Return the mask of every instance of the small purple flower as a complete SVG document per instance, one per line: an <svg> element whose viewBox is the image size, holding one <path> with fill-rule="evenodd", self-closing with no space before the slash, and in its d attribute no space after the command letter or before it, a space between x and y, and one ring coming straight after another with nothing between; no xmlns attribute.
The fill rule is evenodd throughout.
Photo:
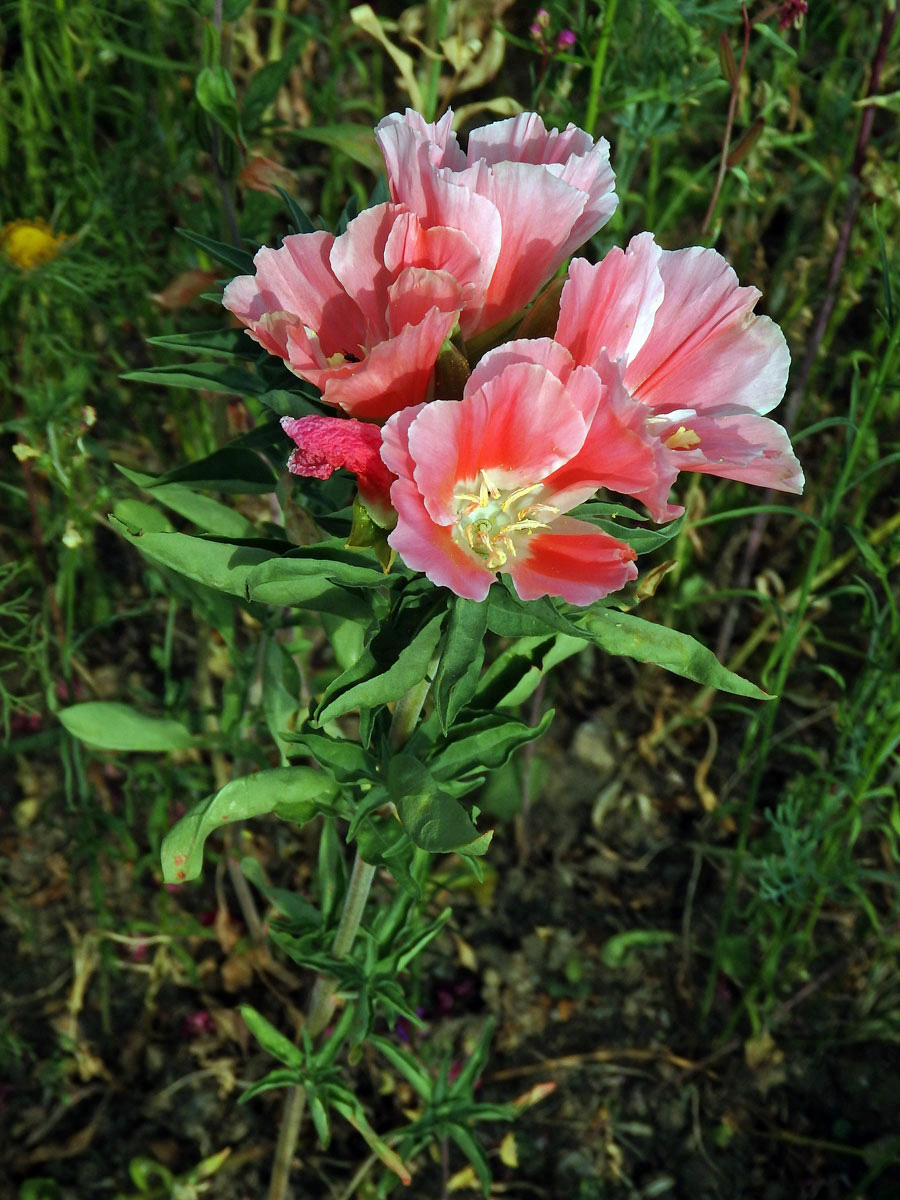
<svg viewBox="0 0 900 1200"><path fill-rule="evenodd" d="M577 36L572 30L564 29L558 34L556 45L558 50L565 50L576 44Z"/></svg>
<svg viewBox="0 0 900 1200"><path fill-rule="evenodd" d="M792 25L796 28L800 27L803 17L808 13L808 5L807 0L782 0L779 16L779 27L782 31L787 29Z"/></svg>

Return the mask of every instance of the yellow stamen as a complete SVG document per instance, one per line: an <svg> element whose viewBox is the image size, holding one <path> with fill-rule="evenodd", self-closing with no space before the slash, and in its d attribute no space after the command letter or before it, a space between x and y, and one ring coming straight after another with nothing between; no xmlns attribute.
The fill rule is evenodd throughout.
<svg viewBox="0 0 900 1200"><path fill-rule="evenodd" d="M701 440L698 434L693 430L689 430L682 424L677 430L666 439L665 444L667 448L674 450L686 450L691 449L700 444Z"/></svg>

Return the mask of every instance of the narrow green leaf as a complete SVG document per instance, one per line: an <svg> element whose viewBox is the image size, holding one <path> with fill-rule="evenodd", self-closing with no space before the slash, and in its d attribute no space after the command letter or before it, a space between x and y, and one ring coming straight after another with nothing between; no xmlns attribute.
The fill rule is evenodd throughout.
<svg viewBox="0 0 900 1200"><path fill-rule="evenodd" d="M218 328L216 329L191 333L159 335L147 339L148 344L176 350L197 350L210 351L252 362L259 358L260 347L249 338L243 329Z"/></svg>
<svg viewBox="0 0 900 1200"><path fill-rule="evenodd" d="M169 883L180 883L198 876L202 868L205 841L212 831L236 820L242 820L269 813L302 825L320 812L331 811L339 793L338 785L325 774L308 767L286 767L267 770L233 780L214 795L200 802L177 823L163 841L161 856L164 880Z"/></svg>
<svg viewBox="0 0 900 1200"><path fill-rule="evenodd" d="M690 636L632 615L596 607L580 620L579 625L600 647L609 652L656 664L676 674L733 694L763 700L773 698L754 684L733 673L721 664L712 652Z"/></svg>
<svg viewBox="0 0 900 1200"><path fill-rule="evenodd" d="M355 783L367 778L375 781L378 777L375 759L359 742L334 738L324 733L305 730L301 733L291 734L285 739L289 744L301 746L340 783Z"/></svg>
<svg viewBox="0 0 900 1200"><path fill-rule="evenodd" d="M252 1034L263 1049L290 1068L301 1071L306 1066L303 1052L278 1030L252 1006L245 1004L239 1007L242 1018Z"/></svg>
<svg viewBox="0 0 900 1200"><path fill-rule="evenodd" d="M293 594L298 586L301 595L306 593L308 579L325 580L347 587L383 587L389 582L381 569L369 554L346 550L339 538L291 550L277 559L264 564L249 577L248 584L251 597L261 602L287 605L294 603Z"/></svg>
<svg viewBox="0 0 900 1200"><path fill-rule="evenodd" d="M472 773L495 769L504 765L516 749L543 736L553 719L554 711L549 709L536 725L532 726L502 713L488 713L454 727L446 743L434 753L429 765L436 779L440 781L456 781Z"/></svg>
<svg viewBox="0 0 900 1200"><path fill-rule="evenodd" d="M398 700L424 678L439 641L445 612L441 611L430 618L405 647L398 652L398 641L401 645L402 625L382 629L368 646L355 667L345 672L328 687L315 717L321 725L360 706L371 708ZM384 670L382 663L392 663Z"/></svg>
<svg viewBox="0 0 900 1200"><path fill-rule="evenodd" d="M448 1133L463 1152L472 1166L482 1186L484 1197L490 1197L492 1178L489 1162L484 1151L467 1128L454 1122L448 1126Z"/></svg>
<svg viewBox="0 0 900 1200"><path fill-rule="evenodd" d="M317 228L301 206L288 192L276 185L275 189L285 204L295 230L299 234L307 234L316 232Z"/></svg>
<svg viewBox="0 0 900 1200"><path fill-rule="evenodd" d="M308 36L304 30L294 35L286 46L284 55L277 61L268 63L253 74L246 89L241 110L241 118L244 129L249 133L254 133L258 128L263 114L275 99L280 89L284 86Z"/></svg>
<svg viewBox="0 0 900 1200"><path fill-rule="evenodd" d="M423 1099L430 1100L432 1093L432 1080L414 1057L385 1038L378 1035L372 1035L370 1040L375 1049L379 1051L397 1071L398 1070Z"/></svg>
<svg viewBox="0 0 900 1200"><path fill-rule="evenodd" d="M180 236L203 250L212 257L235 269L238 274L250 274L254 273L253 255L247 251L226 243L210 238L191 230L178 228L175 232Z"/></svg>
<svg viewBox="0 0 900 1200"><path fill-rule="evenodd" d="M265 382L258 376L242 368L219 362L202 362L188 364L153 367L123 374L121 378L128 381L240 395L259 396L267 390Z"/></svg>
<svg viewBox="0 0 900 1200"><path fill-rule="evenodd" d="M69 733L88 744L102 749L135 752L156 752L187 748L196 744L196 740L182 724L174 720L147 716L124 704L111 702L87 702L63 709L58 714L62 723Z"/></svg>
<svg viewBox="0 0 900 1200"><path fill-rule="evenodd" d="M112 515L109 523L148 558L209 587L246 599L246 580L253 569L261 563L279 556L276 552L256 546L238 544L177 533L158 533L135 530Z"/></svg>
<svg viewBox="0 0 900 1200"><path fill-rule="evenodd" d="M156 486L168 484L178 484L231 492L264 494L274 491L278 481L271 468L259 454L246 448L230 446L216 451L201 459L173 469L158 478Z"/></svg>
<svg viewBox="0 0 900 1200"><path fill-rule="evenodd" d="M638 949L663 945L678 940L677 935L669 931L657 930L634 930L624 932L607 940L601 950L601 958L604 964L612 968L620 968L632 953Z"/></svg>
<svg viewBox="0 0 900 1200"><path fill-rule="evenodd" d="M478 682L484 657L483 639L486 630L488 605L457 596L451 608L442 652L432 691L442 728L445 734L456 719L463 706L471 700Z"/></svg>

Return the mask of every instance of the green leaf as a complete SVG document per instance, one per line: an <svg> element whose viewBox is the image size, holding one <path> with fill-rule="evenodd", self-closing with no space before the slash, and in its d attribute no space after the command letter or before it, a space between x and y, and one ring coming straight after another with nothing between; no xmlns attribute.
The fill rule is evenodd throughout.
<svg viewBox="0 0 900 1200"><path fill-rule="evenodd" d="M146 339L150 345L179 350L197 350L210 351L252 362L259 358L260 347L249 338L243 329L218 328L216 329L191 333L159 335ZM252 270L252 261L248 269Z"/></svg>
<svg viewBox="0 0 900 1200"><path fill-rule="evenodd" d="M371 708L398 700L425 677L439 641L445 611L441 611L427 619L407 643L409 629L398 613L397 622L380 627L354 667L344 673L327 688L315 717L320 725L359 707ZM421 613L416 609L415 616L421 618Z"/></svg>
<svg viewBox="0 0 900 1200"><path fill-rule="evenodd" d="M242 1104L264 1092L278 1088L294 1086L301 1081L297 1070L289 1068L279 1068L267 1073L266 1075L244 1090L238 1099L238 1103Z"/></svg>
<svg viewBox="0 0 900 1200"><path fill-rule="evenodd" d="M367 778L377 781L378 775L374 758L359 742L334 738L322 733L306 730L300 733L288 735L287 742L301 746L340 783L357 783Z"/></svg>
<svg viewBox="0 0 900 1200"><path fill-rule="evenodd" d="M580 629L559 612L548 596L525 603L515 595L510 585L502 583L491 588L488 599L487 627L493 632L503 637L527 637L545 634L549 631L576 636L586 636Z"/></svg>
<svg viewBox="0 0 900 1200"><path fill-rule="evenodd" d="M657 930L633 930L624 932L607 940L601 950L601 958L605 965L614 968L622 967L635 950L662 945L677 940L677 935L669 931Z"/></svg>
<svg viewBox="0 0 900 1200"><path fill-rule="evenodd" d="M596 526L613 537L630 545L640 555L652 552L665 544L680 533L685 520L686 513L661 528L647 527L636 528L619 524L601 511L612 506L588 503L572 511L571 515Z"/></svg>
<svg viewBox="0 0 900 1200"><path fill-rule="evenodd" d="M317 142L327 146L329 150L342 153L374 174L383 168L384 164L370 125L343 122L313 127L285 130L284 133L306 140Z"/></svg>
<svg viewBox="0 0 900 1200"><path fill-rule="evenodd" d="M256 546L239 544L177 533L159 533L134 530L112 515L109 523L148 558L209 587L247 599L246 581L253 569L261 563L279 556L276 552Z"/></svg>
<svg viewBox="0 0 900 1200"><path fill-rule="evenodd" d="M492 1181L492 1176L487 1156L470 1131L463 1126L454 1122L448 1125L447 1130L450 1136L454 1140L470 1162L482 1186L484 1196L489 1198Z"/></svg>
<svg viewBox="0 0 900 1200"><path fill-rule="evenodd" d="M317 228L301 206L288 192L276 185L275 189L287 207L295 232L299 234L307 234L316 232Z"/></svg>
<svg viewBox="0 0 900 1200"><path fill-rule="evenodd" d="M295 34L288 43L282 57L274 62L270 62L254 73L249 82L244 96L241 113L243 126L248 133L255 132L266 109L270 106L285 83L308 37L304 30Z"/></svg>
<svg viewBox="0 0 900 1200"><path fill-rule="evenodd" d="M430 1100L432 1092L432 1082L429 1076L413 1056L382 1036L372 1034L369 1040L374 1047L382 1054L395 1069L399 1071L424 1100Z"/></svg>
<svg viewBox="0 0 900 1200"><path fill-rule="evenodd" d="M128 381L225 393L243 396L258 396L267 391L267 385L259 376L242 368L219 362L200 362L187 364L153 367L123 374L121 378Z"/></svg>
<svg viewBox="0 0 900 1200"><path fill-rule="evenodd" d="M215 240L193 231L179 228L175 232L180 236L198 247L214 258L235 269L238 274L254 274L253 254L227 243Z"/></svg>
<svg viewBox="0 0 900 1200"><path fill-rule="evenodd" d="M396 807L404 828L415 844L432 853L461 852L472 854L483 854L486 850L492 834L480 835L462 805L440 789L428 769L412 755L400 754L390 760L387 777L388 792Z"/></svg>
<svg viewBox="0 0 900 1200"><path fill-rule="evenodd" d="M129 497L115 502L113 515L130 528L137 528L151 532L174 532L174 528L166 516L158 509L140 500Z"/></svg>
<svg viewBox="0 0 900 1200"><path fill-rule="evenodd" d="M277 559L264 564L248 578L248 588L252 599L266 603L290 605L295 603L295 593L305 597L309 590L309 580L328 581L346 587L367 588L384 586L389 582L382 571L374 562L370 555L346 550L339 538L292 550Z"/></svg>
<svg viewBox="0 0 900 1200"><path fill-rule="evenodd" d="M561 661L590 648L590 644L583 636L575 637L561 634L549 637L543 634L536 637L518 638L495 658L480 679L476 693L478 707L482 709L515 708L533 694L546 674Z"/></svg>
<svg viewBox="0 0 900 1200"><path fill-rule="evenodd" d="M441 781L458 781L475 772L495 769L504 765L516 749L542 736L550 725L555 711L549 709L535 726L531 726L502 713L489 713L454 727L446 743L436 751L429 764L435 778Z"/></svg>
<svg viewBox="0 0 900 1200"><path fill-rule="evenodd" d="M285 766L291 749L288 737L298 711L301 683L299 671L293 658L275 637L270 635L266 640L263 656L262 677L263 708L270 734L278 747L282 762Z"/></svg>
<svg viewBox="0 0 900 1200"><path fill-rule="evenodd" d="M156 486L171 484L208 488L214 490L243 493L267 493L275 491L278 481L272 469L258 453L248 449L232 446L220 449L201 459L176 468L159 477Z"/></svg>
<svg viewBox="0 0 900 1200"><path fill-rule="evenodd" d="M597 607L581 618L579 625L602 649L644 662L653 663L679 675L733 694L764 700L773 698L760 688L725 668L710 650L690 636L632 615Z"/></svg>
<svg viewBox="0 0 900 1200"><path fill-rule="evenodd" d="M167 883L180 883L198 876L202 868L204 843L212 831L236 820L242 820L269 813L301 825L320 812L331 811L339 793L337 783L322 772L306 767L285 767L266 770L233 780L214 795L203 800L182 818L164 839L162 847L163 876Z"/></svg>
<svg viewBox="0 0 900 1200"><path fill-rule="evenodd" d="M488 605L457 596L451 608L442 652L432 691L442 729L446 733L457 717L462 707L470 701L477 686L484 657L483 639L486 630Z"/></svg>
<svg viewBox="0 0 900 1200"><path fill-rule="evenodd" d="M302 1050L296 1046L255 1009L251 1005L244 1004L239 1007L242 1018L254 1037L263 1049L290 1068L301 1071L305 1068L305 1058Z"/></svg>
<svg viewBox="0 0 900 1200"><path fill-rule="evenodd" d="M86 702L63 709L58 714L62 723L69 733L86 743L103 749L133 752L156 752L187 748L196 744L196 740L181 723L170 719L147 716L124 704L111 702Z"/></svg>
<svg viewBox="0 0 900 1200"><path fill-rule="evenodd" d="M205 111L241 146L244 142L235 86L230 74L226 68L220 65L204 67L198 74L195 85L195 92L198 101Z"/></svg>

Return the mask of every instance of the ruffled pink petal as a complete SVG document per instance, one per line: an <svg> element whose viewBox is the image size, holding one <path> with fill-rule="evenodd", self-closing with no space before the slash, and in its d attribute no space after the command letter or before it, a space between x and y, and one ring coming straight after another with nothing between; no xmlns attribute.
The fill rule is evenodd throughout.
<svg viewBox="0 0 900 1200"><path fill-rule="evenodd" d="M409 430L409 451L415 463L414 479L432 519L447 525L456 519L455 491L464 486L470 490L478 486L482 470L497 487L510 489L539 482L575 454L585 438L585 423L558 380L544 368L530 364L514 364L460 402L434 401L423 410Z"/></svg>
<svg viewBox="0 0 900 1200"><path fill-rule="evenodd" d="M350 221L345 232L335 239L330 255L330 261L334 274L348 294L352 296L367 321L369 343L383 340L389 331L386 313L387 290L393 278L392 272L385 266L384 259L387 242L396 222L406 217L406 210L401 206L385 203L366 210Z"/></svg>
<svg viewBox="0 0 900 1200"><path fill-rule="evenodd" d="M407 326L419 326L433 309L451 317L448 328L452 328L462 306L462 290L456 279L447 272L431 270L423 267L405 267L387 290L387 316L390 336L395 337Z"/></svg>
<svg viewBox="0 0 900 1200"><path fill-rule="evenodd" d="M562 384L566 384L575 366L572 356L566 348L551 338L519 339L504 343L485 354L476 365L467 381L465 394L470 394L480 389L487 381L496 377L508 366L518 363L530 363L542 366L551 372Z"/></svg>
<svg viewBox="0 0 900 1200"><path fill-rule="evenodd" d="M279 250L263 247L255 256L256 275L236 277L225 289L223 304L247 325L254 326L267 314L286 313L295 316L299 323L317 331L325 357L348 350L357 353L366 336L365 322L359 308L346 293L331 269L329 259L335 240L330 233L317 233L287 236Z"/></svg>
<svg viewBox="0 0 900 1200"><path fill-rule="evenodd" d="M513 118L488 125L471 133L468 144L467 161L469 166L481 160L492 166L503 161L520 162L546 168L564 182L586 194L588 198L583 209L561 244L560 261L585 242L605 224L615 211L618 201L614 192L615 176L609 164L609 143L602 138L595 144L588 134L571 124L563 131L547 130L538 113L523 113Z"/></svg>
<svg viewBox="0 0 900 1200"><path fill-rule="evenodd" d="M629 391L660 414L687 407L699 411L731 404L764 414L780 403L786 383L790 359L783 333L772 320L751 313L760 293L753 287L739 287L736 275L725 259L712 249L693 248L662 254L658 264L664 287L664 299L656 313L650 334L625 371L625 383Z"/></svg>
<svg viewBox="0 0 900 1200"><path fill-rule="evenodd" d="M573 226L584 210L588 197L586 193L569 185L544 168L522 163L506 162L489 168L483 163L476 164L458 178L491 203L500 214L502 233L500 253L488 286L484 306L478 321L477 330L489 328L526 305L553 274L565 257L564 249Z"/></svg>
<svg viewBox="0 0 900 1200"><path fill-rule="evenodd" d="M388 469L401 478L412 480L415 464L409 452L409 427L426 405L420 404L402 410L392 415L382 429L381 457Z"/></svg>
<svg viewBox="0 0 900 1200"><path fill-rule="evenodd" d="M658 264L663 251L655 244L652 234L646 233L633 238L625 251L614 247L599 264L593 265L582 259L572 260L562 293L556 339L568 348L578 363L592 365L604 350L611 360L633 358L650 335L656 313L663 301L664 287Z"/></svg>
<svg viewBox="0 0 900 1200"><path fill-rule="evenodd" d="M773 421L754 413L728 413L720 415L702 415L673 421L669 429L659 431L663 442L682 425L700 438L699 444L689 449L668 451L675 466L680 470L703 473L796 494L801 494L805 483L804 474L784 428Z"/></svg>
<svg viewBox="0 0 900 1200"><path fill-rule="evenodd" d="M418 325L406 326L393 337L374 346L362 362L336 369L327 377L323 371L318 380L310 380L323 389L323 401L336 405L352 416L382 421L394 413L428 399L434 365L443 342L456 322L456 312L444 313L432 307Z"/></svg>
<svg viewBox="0 0 900 1200"><path fill-rule="evenodd" d="M476 246L461 230L438 226L426 230L412 213L408 213L395 221L384 249L384 263L395 277L405 267L420 267L443 271L452 276L461 286L464 306L481 308L485 283L480 255Z"/></svg>
<svg viewBox="0 0 900 1200"><path fill-rule="evenodd" d="M556 519L548 531L535 534L528 540L528 556L509 560L503 569L510 574L521 600L533 600L545 595L559 596L571 604L587 605L618 589L637 577L637 570L634 564L635 552L631 547L586 523L563 515Z"/></svg>
<svg viewBox="0 0 900 1200"><path fill-rule="evenodd" d="M383 118L376 128L375 134L386 160L389 180L394 176L400 177L405 165L401 153L409 153L409 144L426 143L431 164L436 167L448 167L456 171L465 167L466 159L459 147L455 133L452 129L452 110L448 109L436 123L428 123L418 112L407 108L404 114L394 113ZM412 136L405 140L407 135L398 136L399 131L409 129Z"/></svg>
<svg viewBox="0 0 900 1200"><path fill-rule="evenodd" d="M381 431L378 427L354 420L313 415L297 419L285 417L280 422L285 432L297 445L288 462L288 468L295 475L328 479L336 468L344 468L356 475L361 498L379 524L390 524L394 512L390 503L390 488L395 476L385 465L381 456Z"/></svg>
<svg viewBox="0 0 900 1200"><path fill-rule="evenodd" d="M460 596L479 601L486 598L495 574L457 544L453 537L451 526L436 524L429 516L421 496L414 483L406 479L398 479L391 488L391 500L398 514L398 524L388 538L388 543L411 569L421 571L435 584L447 587Z"/></svg>
<svg viewBox="0 0 900 1200"><path fill-rule="evenodd" d="M659 439L646 431L646 410L625 392L617 366L601 355L597 371L590 367L578 367L567 384L567 395L589 421L587 434L580 450L544 481L554 504L564 512L586 500L600 487L635 497L647 505L655 519L664 520L676 515L682 510L668 506L668 493L678 472Z"/></svg>

